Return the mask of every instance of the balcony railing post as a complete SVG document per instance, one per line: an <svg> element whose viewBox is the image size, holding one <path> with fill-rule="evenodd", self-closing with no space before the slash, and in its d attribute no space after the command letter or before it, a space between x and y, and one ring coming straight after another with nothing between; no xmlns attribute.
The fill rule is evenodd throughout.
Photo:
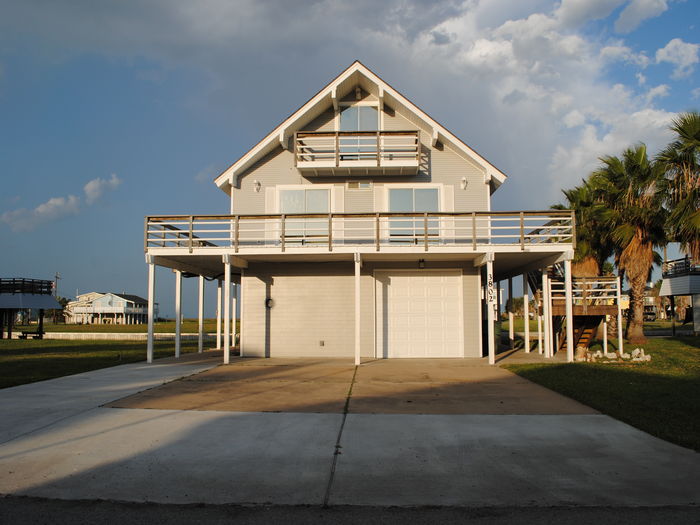
<svg viewBox="0 0 700 525"><path fill-rule="evenodd" d="M380 215L378 212L376 215L375 229L375 233L376 251L379 252L380 250Z"/></svg>
<svg viewBox="0 0 700 525"><path fill-rule="evenodd" d="M429 242L428 241L428 213L424 211L424 245L425 251L428 251Z"/></svg>
<svg viewBox="0 0 700 525"><path fill-rule="evenodd" d="M149 228L149 218L147 215L144 220L144 252L148 252L148 240L149 232L148 234Z"/></svg>
<svg viewBox="0 0 700 525"><path fill-rule="evenodd" d="M329 251L332 251L333 247L333 230L332 213L329 213L328 218L328 245Z"/></svg>
<svg viewBox="0 0 700 525"><path fill-rule="evenodd" d="M524 214L521 210L519 219L520 221L520 237L521 251L525 251L525 244L524 223Z"/></svg>
<svg viewBox="0 0 700 525"><path fill-rule="evenodd" d="M282 214L280 220L280 239L281 251L284 252L285 250L285 235L286 237L285 228L285 216L286 215Z"/></svg>
<svg viewBox="0 0 700 525"><path fill-rule="evenodd" d="M381 154L380 135L380 131L376 131L376 157L377 167L380 167L381 163Z"/></svg>
<svg viewBox="0 0 700 525"><path fill-rule="evenodd" d="M339 147L340 146L339 142L339 132L335 132L335 167L339 167L340 154Z"/></svg>
<svg viewBox="0 0 700 525"><path fill-rule="evenodd" d="M193 249L193 216L189 216L189 224L188 241L189 253L192 253Z"/></svg>
<svg viewBox="0 0 700 525"><path fill-rule="evenodd" d="M239 250L240 220L240 219L239 215L235 215L234 226L234 247L236 254Z"/></svg>
<svg viewBox="0 0 700 525"><path fill-rule="evenodd" d="M294 132L294 144L293 148L294 160L294 164L295 168L297 167L298 159L298 150L297 146L298 142L298 132Z"/></svg>

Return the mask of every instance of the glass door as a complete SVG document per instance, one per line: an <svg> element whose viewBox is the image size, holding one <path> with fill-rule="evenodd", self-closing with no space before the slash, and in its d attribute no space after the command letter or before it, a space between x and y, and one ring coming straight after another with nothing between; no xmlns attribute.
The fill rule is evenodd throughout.
<svg viewBox="0 0 700 525"><path fill-rule="evenodd" d="M439 212L439 192L437 188L389 188L389 211L400 213ZM401 242L415 244L424 240L425 227L423 218L393 218L389 221L390 227L390 238L392 242ZM431 218L428 222L428 236L435 240L439 237L439 221Z"/></svg>
<svg viewBox="0 0 700 525"><path fill-rule="evenodd" d="M304 214L329 213L330 206L328 189L286 189L279 191L279 205L280 213L287 215L294 214ZM328 221L323 219L319 220L308 218L301 218L285 217L285 242L294 241L305 243L313 241L326 241L328 237Z"/></svg>
<svg viewBox="0 0 700 525"><path fill-rule="evenodd" d="M342 108L340 114L340 132L376 132L379 127L379 119L378 108L375 106L366 106L351 105ZM339 142L340 156L341 160L364 160L376 158L376 135L367 135L359 134L354 136L350 135L341 135Z"/></svg>

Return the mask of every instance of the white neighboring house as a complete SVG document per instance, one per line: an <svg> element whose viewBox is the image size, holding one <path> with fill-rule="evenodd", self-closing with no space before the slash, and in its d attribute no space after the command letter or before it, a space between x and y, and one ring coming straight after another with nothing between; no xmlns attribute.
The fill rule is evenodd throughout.
<svg viewBox="0 0 700 525"><path fill-rule="evenodd" d="M76 300L68 303L65 310L66 323L75 324L143 324L147 322L147 300L135 295L97 292L90 292L76 296Z"/></svg>

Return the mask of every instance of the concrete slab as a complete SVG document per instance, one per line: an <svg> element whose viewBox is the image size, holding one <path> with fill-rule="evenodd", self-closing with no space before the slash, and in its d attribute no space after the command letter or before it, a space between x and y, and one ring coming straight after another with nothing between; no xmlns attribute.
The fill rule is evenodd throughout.
<svg viewBox="0 0 700 525"><path fill-rule="evenodd" d="M221 352L209 351L202 354L185 354L179 359L170 358L157 360L150 365L145 362L123 365L0 390L0 444L24 434L41 428L118 398L147 389L155 387L182 377L209 369L217 365L221 357Z"/></svg>
<svg viewBox="0 0 700 525"><path fill-rule="evenodd" d="M330 498L330 504L419 506L428 505L484 506L624 505L632 506L700 504L700 458L695 452L667 443L603 415L496 416L490 415L441 416L351 414L347 417Z"/></svg>
<svg viewBox="0 0 700 525"><path fill-rule="evenodd" d="M233 364L224 366L174 382L109 403L109 407L192 410L223 410L245 412L295 412L318 413L342 413L354 372L354 366L350 363L333 363L304 360L289 360L276 364L266 363L262 360L239 359Z"/></svg>
<svg viewBox="0 0 700 525"><path fill-rule="evenodd" d="M335 442L342 418L340 414L262 414L222 412L131 410L98 408L57 423L49 429L40 430L0 447L0 493L67 499L103 499L181 503L237 503L322 504L328 482Z"/></svg>

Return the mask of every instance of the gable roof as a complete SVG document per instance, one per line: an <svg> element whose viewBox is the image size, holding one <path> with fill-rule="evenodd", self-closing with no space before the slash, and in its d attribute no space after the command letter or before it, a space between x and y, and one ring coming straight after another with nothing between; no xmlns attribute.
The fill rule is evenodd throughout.
<svg viewBox="0 0 700 525"><path fill-rule="evenodd" d="M318 116L331 105L335 106L352 89L359 84L368 92L376 96L382 105L385 100L392 107L400 106L412 117L421 122L432 131L433 145L438 141L449 144L458 152L482 166L493 193L508 177L491 163L393 88L360 62L356 60L347 68L246 153L214 179L215 184L228 194L231 187L237 185L237 177L256 162L279 146L286 149L289 137L304 125Z"/></svg>
<svg viewBox="0 0 700 525"><path fill-rule="evenodd" d="M114 295L123 299L133 302L137 304L147 304L148 302L147 300L139 296L127 294L120 294L114 293L111 295Z"/></svg>

